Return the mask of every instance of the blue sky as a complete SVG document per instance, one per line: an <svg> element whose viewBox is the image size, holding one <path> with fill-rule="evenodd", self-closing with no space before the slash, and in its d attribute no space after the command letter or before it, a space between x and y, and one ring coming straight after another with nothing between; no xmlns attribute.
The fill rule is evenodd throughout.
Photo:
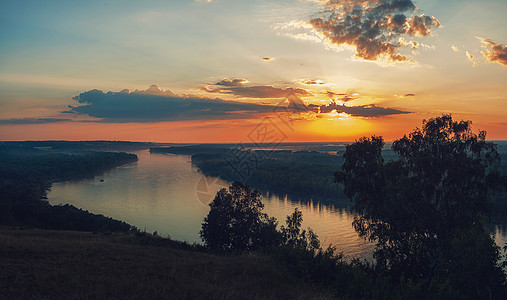
<svg viewBox="0 0 507 300"><path fill-rule="evenodd" d="M503 63L501 55L507 41L507 1L499 0L473 1L409 1L416 9L405 14L432 16L442 27L430 25L431 33L422 35L399 35L408 43L396 52L414 61L410 63L359 57L357 47L321 40L324 35L333 36L333 31L319 31L308 24L312 20L323 17L326 1L311 0L271 1L214 0L208 1L3 1L0 5L0 120L16 119L16 126L0 125L0 139L10 139L12 135L2 134L2 128L32 138L33 127L19 125L20 119L49 118L69 118L61 112L78 104L72 97L93 89L117 92L123 89L144 90L154 83L164 90L170 90L181 98L196 97L272 105L280 102L280 97L257 97L214 88L216 83L224 79L246 79L243 88L273 87L280 90L303 89L309 93L301 99L307 104L326 105L331 100L326 91L351 96L345 105L358 106L373 105L410 112L410 116L400 115L360 121L363 130L357 130L357 134L365 134L372 128L382 128L388 137L400 123L410 128L419 125L422 118L450 112L471 120L497 137L507 137L503 132L507 132L507 63ZM316 139L342 138L339 134L318 133L330 124L311 124L313 118L307 118L306 125L301 125L299 140L309 136L311 127ZM76 120L93 119L94 115L78 115ZM53 138L59 135L48 135L41 130L40 138ZM343 1L336 1L335 9L343 9ZM417 49L412 49L408 42L417 42ZM344 121L338 120L331 125L336 126ZM376 0L369 3L382 3L387 1ZM487 51L498 56L485 56ZM320 84L304 84L314 80ZM170 133L163 140L171 140ZM399 43L397 35L393 43ZM348 139L354 135L342 135ZM202 124L194 123L200 129Z"/></svg>

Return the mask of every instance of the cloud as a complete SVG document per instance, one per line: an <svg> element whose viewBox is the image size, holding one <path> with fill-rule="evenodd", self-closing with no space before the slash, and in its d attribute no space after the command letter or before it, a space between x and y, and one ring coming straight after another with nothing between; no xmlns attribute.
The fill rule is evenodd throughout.
<svg viewBox="0 0 507 300"><path fill-rule="evenodd" d="M465 53L469 61L472 62L474 67L477 66L478 63L475 61L474 56L475 55L472 55L469 51L465 51Z"/></svg>
<svg viewBox="0 0 507 300"><path fill-rule="evenodd" d="M332 99L335 98L337 97L335 96L345 96L348 94L342 93L337 93L330 91L326 91L326 95L328 95L328 97Z"/></svg>
<svg viewBox="0 0 507 300"><path fill-rule="evenodd" d="M247 80L242 78L232 79L233 80L229 79L226 78L214 84L217 85L230 87L231 86L241 86L248 82Z"/></svg>
<svg viewBox="0 0 507 300"><path fill-rule="evenodd" d="M507 66L507 45L503 45L495 42L489 39L478 38L482 41L484 49L486 50L480 52L488 61L492 62L496 62L504 66Z"/></svg>
<svg viewBox="0 0 507 300"><path fill-rule="evenodd" d="M214 84L208 84L202 87L201 90L211 93L218 93L232 95L239 97L252 98L283 98L293 94L304 97L305 96L311 96L312 94L304 89L296 88L280 88L269 85L253 86L245 86L244 84L249 81L243 79L224 79Z"/></svg>
<svg viewBox="0 0 507 300"><path fill-rule="evenodd" d="M136 94L147 95L168 96L174 97L178 96L176 94L169 90L164 91L154 84L155 85L151 85L148 89L144 90L140 90L136 89L132 93ZM120 93L130 93L129 89L124 89L119 92Z"/></svg>
<svg viewBox="0 0 507 300"><path fill-rule="evenodd" d="M32 124L39 124L52 123L65 122L69 122L73 121L72 119L54 118L12 118L10 119L0 119L0 124L3 125L11 125Z"/></svg>
<svg viewBox="0 0 507 300"><path fill-rule="evenodd" d="M407 93L403 95L405 96L403 97L412 97L417 96L415 94L411 93Z"/></svg>
<svg viewBox="0 0 507 300"><path fill-rule="evenodd" d="M65 113L73 113L101 119L101 122L150 122L184 120L206 120L237 119L250 118L257 114L268 113L272 112L277 106L265 105L235 101L228 101L220 99L159 95L134 92L105 92L95 89L80 94L72 98L82 105L69 106L69 110Z"/></svg>
<svg viewBox="0 0 507 300"><path fill-rule="evenodd" d="M330 113L334 111L338 113L345 113L352 116L359 117L370 117L370 118L401 114L406 114L410 113L410 112L389 108L380 107L373 104L368 105L354 106L347 106L344 104L340 105L332 101L329 105L323 105L319 107L319 113Z"/></svg>
<svg viewBox="0 0 507 300"><path fill-rule="evenodd" d="M263 57L262 59L263 61L267 61L267 62L275 60L275 58L267 57Z"/></svg>
<svg viewBox="0 0 507 300"><path fill-rule="evenodd" d="M454 52L458 52L459 50L459 49L456 45L452 45L451 48Z"/></svg>
<svg viewBox="0 0 507 300"><path fill-rule="evenodd" d="M299 81L301 83L307 85L323 85L326 83L321 80L309 79L303 79Z"/></svg>
<svg viewBox="0 0 507 300"><path fill-rule="evenodd" d="M373 61L384 59L395 62L414 62L406 56L399 53L400 48L407 45L399 41L403 34L413 37L424 37L430 35L434 28L442 27L436 17L413 14L418 11L411 0L333 0L326 3L321 17L312 19L309 23L319 36L324 37L327 42L337 46L351 46L355 51L355 57L359 59Z"/></svg>
<svg viewBox="0 0 507 300"><path fill-rule="evenodd" d="M358 94L355 90L351 89L346 92L348 93L337 93L330 91L326 91L326 93L325 93L332 101L336 101L347 102L353 100L358 99Z"/></svg>

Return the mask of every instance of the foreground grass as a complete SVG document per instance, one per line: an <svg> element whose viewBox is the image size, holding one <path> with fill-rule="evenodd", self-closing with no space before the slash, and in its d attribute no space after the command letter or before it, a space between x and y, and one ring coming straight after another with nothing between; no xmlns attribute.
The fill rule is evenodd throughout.
<svg viewBox="0 0 507 300"><path fill-rule="evenodd" d="M331 299L333 292L319 286L307 284L292 276L272 258L261 254L252 254L240 256L217 256L174 242L150 237L125 234L104 235L83 232L4 228L0 228L0 299L102 299L106 298L127 299Z"/></svg>

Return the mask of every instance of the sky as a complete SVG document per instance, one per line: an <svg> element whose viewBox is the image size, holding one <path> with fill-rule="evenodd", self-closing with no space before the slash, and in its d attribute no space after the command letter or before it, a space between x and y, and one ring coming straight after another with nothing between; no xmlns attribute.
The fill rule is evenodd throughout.
<svg viewBox="0 0 507 300"><path fill-rule="evenodd" d="M449 113L456 119L472 120L474 130L487 130L489 140L507 140L507 17L507 0L418 0L284 0L276 1L234 0L140 1L0 1L0 140L119 140L165 142L339 142L352 141L362 136L381 135L387 140L396 140L421 125L423 120Z"/></svg>

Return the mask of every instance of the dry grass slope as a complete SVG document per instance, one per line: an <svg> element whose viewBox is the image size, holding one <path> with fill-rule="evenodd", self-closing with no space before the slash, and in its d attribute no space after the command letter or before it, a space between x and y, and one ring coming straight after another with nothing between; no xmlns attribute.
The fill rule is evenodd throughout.
<svg viewBox="0 0 507 300"><path fill-rule="evenodd" d="M0 228L0 299L104 299L108 298L125 299L331 299L332 292L316 285L308 285L292 277L277 263L267 256L256 254L240 256L217 256L198 251L184 250L169 246L140 245L135 236L124 234L103 235L81 232L4 228Z"/></svg>

